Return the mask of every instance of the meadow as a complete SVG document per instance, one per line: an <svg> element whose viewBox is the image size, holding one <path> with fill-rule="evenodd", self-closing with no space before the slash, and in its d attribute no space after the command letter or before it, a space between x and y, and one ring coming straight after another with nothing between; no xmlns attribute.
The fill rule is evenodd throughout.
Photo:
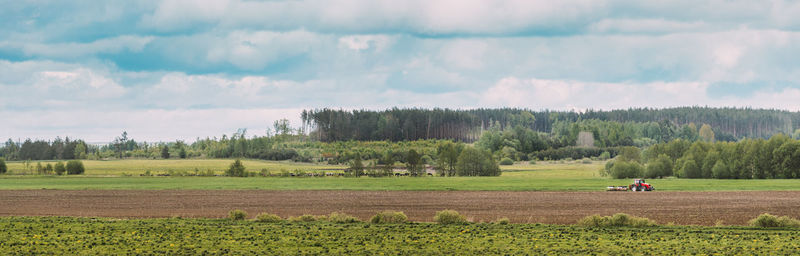
<svg viewBox="0 0 800 256"><path fill-rule="evenodd" d="M167 174L171 171L178 172L194 173L195 171L202 172L212 171L214 174L221 175L230 165L235 160L229 159L160 159L156 160L144 159L128 159L124 160L82 160L86 170L85 175L90 176L139 176L148 172L153 175L162 174ZM248 159L243 159L243 164L251 171L257 172L262 169L266 169L273 173L279 173L282 171L309 171L332 170L340 170L346 168L346 166L336 165L301 163L289 161L271 161ZM47 163L54 164L59 161L29 161L27 168L24 161L12 161L7 163L10 174L36 174L35 167L38 162L45 166Z"/></svg>
<svg viewBox="0 0 800 256"><path fill-rule="evenodd" d="M324 221L265 223L224 219L144 219L130 220L98 218L47 217L0 217L0 251L7 255L60 254L84 255L93 254L192 254L215 255L219 254L296 255L334 254L357 255L441 255L445 254L490 255L638 254L736 254L765 254L780 255L796 253L800 248L796 242L800 235L796 229L766 229L736 226L718 227L674 226L661 226L645 228L587 228L571 225L517 224L504 225L487 223L475 223L459 225L443 225L431 223L379 224L358 223L338 224Z"/></svg>
<svg viewBox="0 0 800 256"><path fill-rule="evenodd" d="M419 190L423 191L444 190L523 191L601 191L610 185L627 185L632 181L628 179L614 179L600 176L598 170L602 168L604 162L545 162L534 164L517 164L509 166L502 166L503 172L500 177L385 177L381 178L363 177L358 178L340 177L209 177L188 176L184 177L140 177L149 170L152 175L167 174L171 171L191 173L197 168L200 172L211 170L219 176L233 160L227 159L186 160L131 160L85 161L86 174L70 176L32 175L15 175L23 172L24 166L22 162L9 162L10 174L0 175L0 189L216 189L316 190ZM800 179L737 180L664 178L647 180L659 191L743 191L776 190L800 190ZM339 172L347 166L299 163L281 161L243 160L247 170L257 172L264 168L275 175L284 171L323 172Z"/></svg>

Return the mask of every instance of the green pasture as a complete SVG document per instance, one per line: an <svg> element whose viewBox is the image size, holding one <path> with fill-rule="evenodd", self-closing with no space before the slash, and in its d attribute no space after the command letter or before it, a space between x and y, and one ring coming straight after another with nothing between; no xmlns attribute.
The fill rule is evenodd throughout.
<svg viewBox="0 0 800 256"><path fill-rule="evenodd" d="M223 160L139 160L83 161L87 168L86 175L66 176L38 175L15 175L16 171L11 174L0 175L0 189L56 189L71 190L94 189L251 189L278 190L417 190L421 191L444 190L519 191L603 191L609 185L626 185L631 183L630 179L617 180L599 176L598 170L604 165L601 161L588 164L574 162L570 163L541 163L533 165L523 164L502 167L504 171L500 177L383 177L379 178L365 177L356 178L344 177L250 177L246 178L230 177L142 177L137 175L149 170L154 174L165 173L169 170L183 170L187 171L211 169L220 174L232 161L224 158ZM666 178L647 180L659 191L731 191L800 190L800 179L743 180L687 179ZM244 160L248 171L258 171L264 167L273 173L297 170L309 171L346 168L341 166L302 164L297 163L253 160ZM11 162L8 166L19 166L20 162ZM123 176L123 172L134 176ZM631 192L608 192L612 193L633 193Z"/></svg>
<svg viewBox="0 0 800 256"><path fill-rule="evenodd" d="M664 226L644 228L587 228L565 225L517 224L504 225L485 223L457 225L442 225L430 223L380 224L357 223L339 224L324 221L265 223L219 219L149 219L131 220L60 217L0 217L0 250L5 255L93 255L120 254L143 255L405 255L672 255L795 255L800 249L797 240L800 236L796 229L764 229L745 227Z"/></svg>
<svg viewBox="0 0 800 256"><path fill-rule="evenodd" d="M86 170L85 176L116 176L129 175L138 176L149 171L152 175L169 173L168 171L194 173L195 169L200 172L212 171L216 174L222 174L230 165L235 160L231 159L165 159L152 160L146 159L131 159L127 160L82 160ZM262 169L266 169L274 173L279 173L283 171L293 172L298 170L303 171L336 170L340 170L347 167L338 165L331 165L300 163L288 161L271 161L244 159L242 161L249 171L253 171L258 172ZM19 161L7 162L10 174L32 174L36 173L35 168L38 162L45 166L48 162L53 165L58 161L29 161L26 169L25 162Z"/></svg>

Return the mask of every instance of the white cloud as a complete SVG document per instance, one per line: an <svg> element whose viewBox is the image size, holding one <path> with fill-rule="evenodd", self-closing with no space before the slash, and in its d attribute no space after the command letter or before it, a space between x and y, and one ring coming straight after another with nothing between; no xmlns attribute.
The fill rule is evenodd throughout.
<svg viewBox="0 0 800 256"><path fill-rule="evenodd" d="M489 44L482 40L470 40L458 39L453 42L449 42L443 45L440 53L443 60L446 65L469 70L481 70L485 65L485 55L489 53Z"/></svg>
<svg viewBox="0 0 800 256"><path fill-rule="evenodd" d="M158 141L171 141L178 140L193 141L198 137L202 138L215 136L219 137L223 134L231 134L239 128L248 128L248 135L264 135L267 127L271 127L272 121L284 118L289 119L294 127L300 127L299 115L302 109L293 108L289 109L262 109L258 108L240 109L219 108L221 109L194 109L164 110L160 109L144 110L80 110L14 111L0 110L0 115L9 120L15 120L9 125L4 125L0 139L16 138L21 136L34 138L51 139L56 136L68 136L72 138L79 138L92 142L108 142L126 130L132 138L137 140Z"/></svg>
<svg viewBox="0 0 800 256"><path fill-rule="evenodd" d="M365 50L372 48L376 51L381 51L387 47L391 43L392 39L385 35L356 35L352 36L345 36L339 38L339 45L349 49L358 51Z"/></svg>
<svg viewBox="0 0 800 256"><path fill-rule="evenodd" d="M149 43L155 38L152 36L136 36L124 35L119 37L101 39L87 43L77 43L73 42L67 43L49 43L9 41L0 42L0 49L7 48L21 49L24 54L28 56L35 56L53 58L71 58L89 56L98 54L117 53L127 50L134 52L139 52Z"/></svg>
<svg viewBox="0 0 800 256"><path fill-rule="evenodd" d="M317 31L348 31L360 33L367 33L378 30L407 31L417 34L449 34L454 33L477 34L498 34L520 32L529 29L546 30L555 27L570 26L574 23L581 24L598 14L593 14L596 9L604 7L602 2L571 1L560 1L556 2L540 0L530 1L482 1L478 0L456 1L381 1L365 0L260 2L238 1L214 1L197 3L193 1L170 1L162 1L151 14L143 16L140 25L162 31L172 31L189 28L194 24L216 24L227 27L256 27L264 29L290 30L304 28Z"/></svg>
<svg viewBox="0 0 800 256"><path fill-rule="evenodd" d="M686 22L676 21L661 19L603 19L589 26L588 30L594 33L606 33L651 34L685 33L690 32L699 32L705 30L711 30L706 23L700 21Z"/></svg>
<svg viewBox="0 0 800 256"><path fill-rule="evenodd" d="M233 1L223 0L165 0L160 2L158 6L152 14L144 15L139 25L152 28L159 31L172 31L180 29L191 29L199 23L206 23L217 22L225 18L225 12ZM235 16L230 18L236 18Z"/></svg>
<svg viewBox="0 0 800 256"><path fill-rule="evenodd" d="M235 31L218 40L211 45L207 55L207 60L213 62L225 61L245 70L255 70L263 68L270 64L285 58L305 53L311 50L311 46L320 43L320 40L326 40L323 36L300 30L296 31L284 32L260 31L253 32L245 31Z"/></svg>
<svg viewBox="0 0 800 256"><path fill-rule="evenodd" d="M561 110L584 109L602 109L607 110L634 107L644 107L659 108L683 106L744 107L785 109L795 111L800 111L800 102L796 100L800 95L800 88L785 88L781 90L771 92L759 91L748 97L737 97L733 96L717 97L708 94L709 84L704 82L661 82L639 83L602 83L567 80L523 79L512 77L508 77L500 80L486 91L480 99L482 105L496 107L519 107L535 109L554 109Z"/></svg>

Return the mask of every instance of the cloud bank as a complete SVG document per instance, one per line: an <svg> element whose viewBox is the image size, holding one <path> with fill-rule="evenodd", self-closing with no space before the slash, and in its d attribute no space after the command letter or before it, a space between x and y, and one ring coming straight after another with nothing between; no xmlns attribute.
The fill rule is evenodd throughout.
<svg viewBox="0 0 800 256"><path fill-rule="evenodd" d="M273 120L286 117L298 124L299 110L310 108L381 109L391 107L521 107L535 109L606 109L636 107L731 106L800 110L800 63L795 56L800 56L800 3L793 1L672 1L666 2L608 1L185 1L74 1L12 2L0 14L0 92L1 140L30 137L45 138L68 135L95 141L108 141L126 129L136 139L153 140L195 139L247 128L254 134L262 134Z"/></svg>

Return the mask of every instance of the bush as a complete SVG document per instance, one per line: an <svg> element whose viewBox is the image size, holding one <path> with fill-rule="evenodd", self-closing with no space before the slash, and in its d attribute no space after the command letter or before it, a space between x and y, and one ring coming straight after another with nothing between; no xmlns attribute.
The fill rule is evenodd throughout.
<svg viewBox="0 0 800 256"><path fill-rule="evenodd" d="M657 224L651 220L646 218L630 216L630 215L622 213L618 213L611 216L606 216L594 215L583 218L578 221L578 225L586 227L647 227L654 226Z"/></svg>
<svg viewBox="0 0 800 256"><path fill-rule="evenodd" d="M613 165L610 170L609 174L614 178L618 179L627 178L636 178L642 176L644 168L639 163L626 161L616 160L618 161L614 161Z"/></svg>
<svg viewBox="0 0 800 256"><path fill-rule="evenodd" d="M535 160L530 160L529 163L530 165L534 165L538 162Z"/></svg>
<svg viewBox="0 0 800 256"><path fill-rule="evenodd" d="M444 210L436 213L435 218L434 216L434 221L440 224L445 224L443 225L452 224L463 224L468 223L468 222L464 216L453 210Z"/></svg>
<svg viewBox="0 0 800 256"><path fill-rule="evenodd" d="M362 221L353 216L342 213L334 212L328 216L328 221L335 223L355 223L360 222Z"/></svg>
<svg viewBox="0 0 800 256"><path fill-rule="evenodd" d="M504 217L499 219L495 222L498 224L503 225L508 225L510 222L509 218Z"/></svg>
<svg viewBox="0 0 800 256"><path fill-rule="evenodd" d="M459 155L456 164L456 174L460 176L499 176L501 173L499 166L494 160L489 152L474 148L475 147L465 147Z"/></svg>
<svg viewBox="0 0 800 256"><path fill-rule="evenodd" d="M370 222L374 224L392 224L403 223L407 222L408 218L403 212L395 211L383 211L379 212L371 218Z"/></svg>
<svg viewBox="0 0 800 256"><path fill-rule="evenodd" d="M779 217L766 213L760 215L756 218L749 221L750 225L752 226L765 228L776 227L800 227L800 221L786 216L781 216Z"/></svg>
<svg viewBox="0 0 800 256"><path fill-rule="evenodd" d="M593 161L589 158L583 158L581 162L583 164L591 164L592 162Z"/></svg>
<svg viewBox="0 0 800 256"><path fill-rule="evenodd" d="M239 177L246 177L247 175L245 166L242 163L240 159L236 159L230 166L228 170L225 171L226 176Z"/></svg>
<svg viewBox="0 0 800 256"><path fill-rule="evenodd" d="M82 174L86 171L81 161L77 160L71 160L67 162L66 166L66 170L67 174L71 175L78 174Z"/></svg>
<svg viewBox="0 0 800 256"><path fill-rule="evenodd" d="M0 159L0 174L3 174L7 172L7 166L4 159Z"/></svg>
<svg viewBox="0 0 800 256"><path fill-rule="evenodd" d="M317 221L318 218L315 216L306 214L306 215L291 217L288 220L292 222L312 222Z"/></svg>
<svg viewBox="0 0 800 256"><path fill-rule="evenodd" d="M672 176L672 171L673 167L671 158L665 154L661 154L655 158L650 160L647 165L646 170L644 174L645 178L654 178L659 177L659 178L668 176Z"/></svg>
<svg viewBox="0 0 800 256"><path fill-rule="evenodd" d="M243 220L247 217L247 213L245 211L236 209L235 210L231 210L229 213L229 218L232 220Z"/></svg>
<svg viewBox="0 0 800 256"><path fill-rule="evenodd" d="M281 222L282 220L282 218L277 215L273 214L266 213L262 213L257 215L255 220L256 222L273 223Z"/></svg>
<svg viewBox="0 0 800 256"><path fill-rule="evenodd" d="M507 157L505 157L501 159L499 163L501 165L513 165L514 161L511 159Z"/></svg>
<svg viewBox="0 0 800 256"><path fill-rule="evenodd" d="M66 168L63 162L57 162L54 167L54 170L57 175L61 175L65 173L66 172Z"/></svg>

